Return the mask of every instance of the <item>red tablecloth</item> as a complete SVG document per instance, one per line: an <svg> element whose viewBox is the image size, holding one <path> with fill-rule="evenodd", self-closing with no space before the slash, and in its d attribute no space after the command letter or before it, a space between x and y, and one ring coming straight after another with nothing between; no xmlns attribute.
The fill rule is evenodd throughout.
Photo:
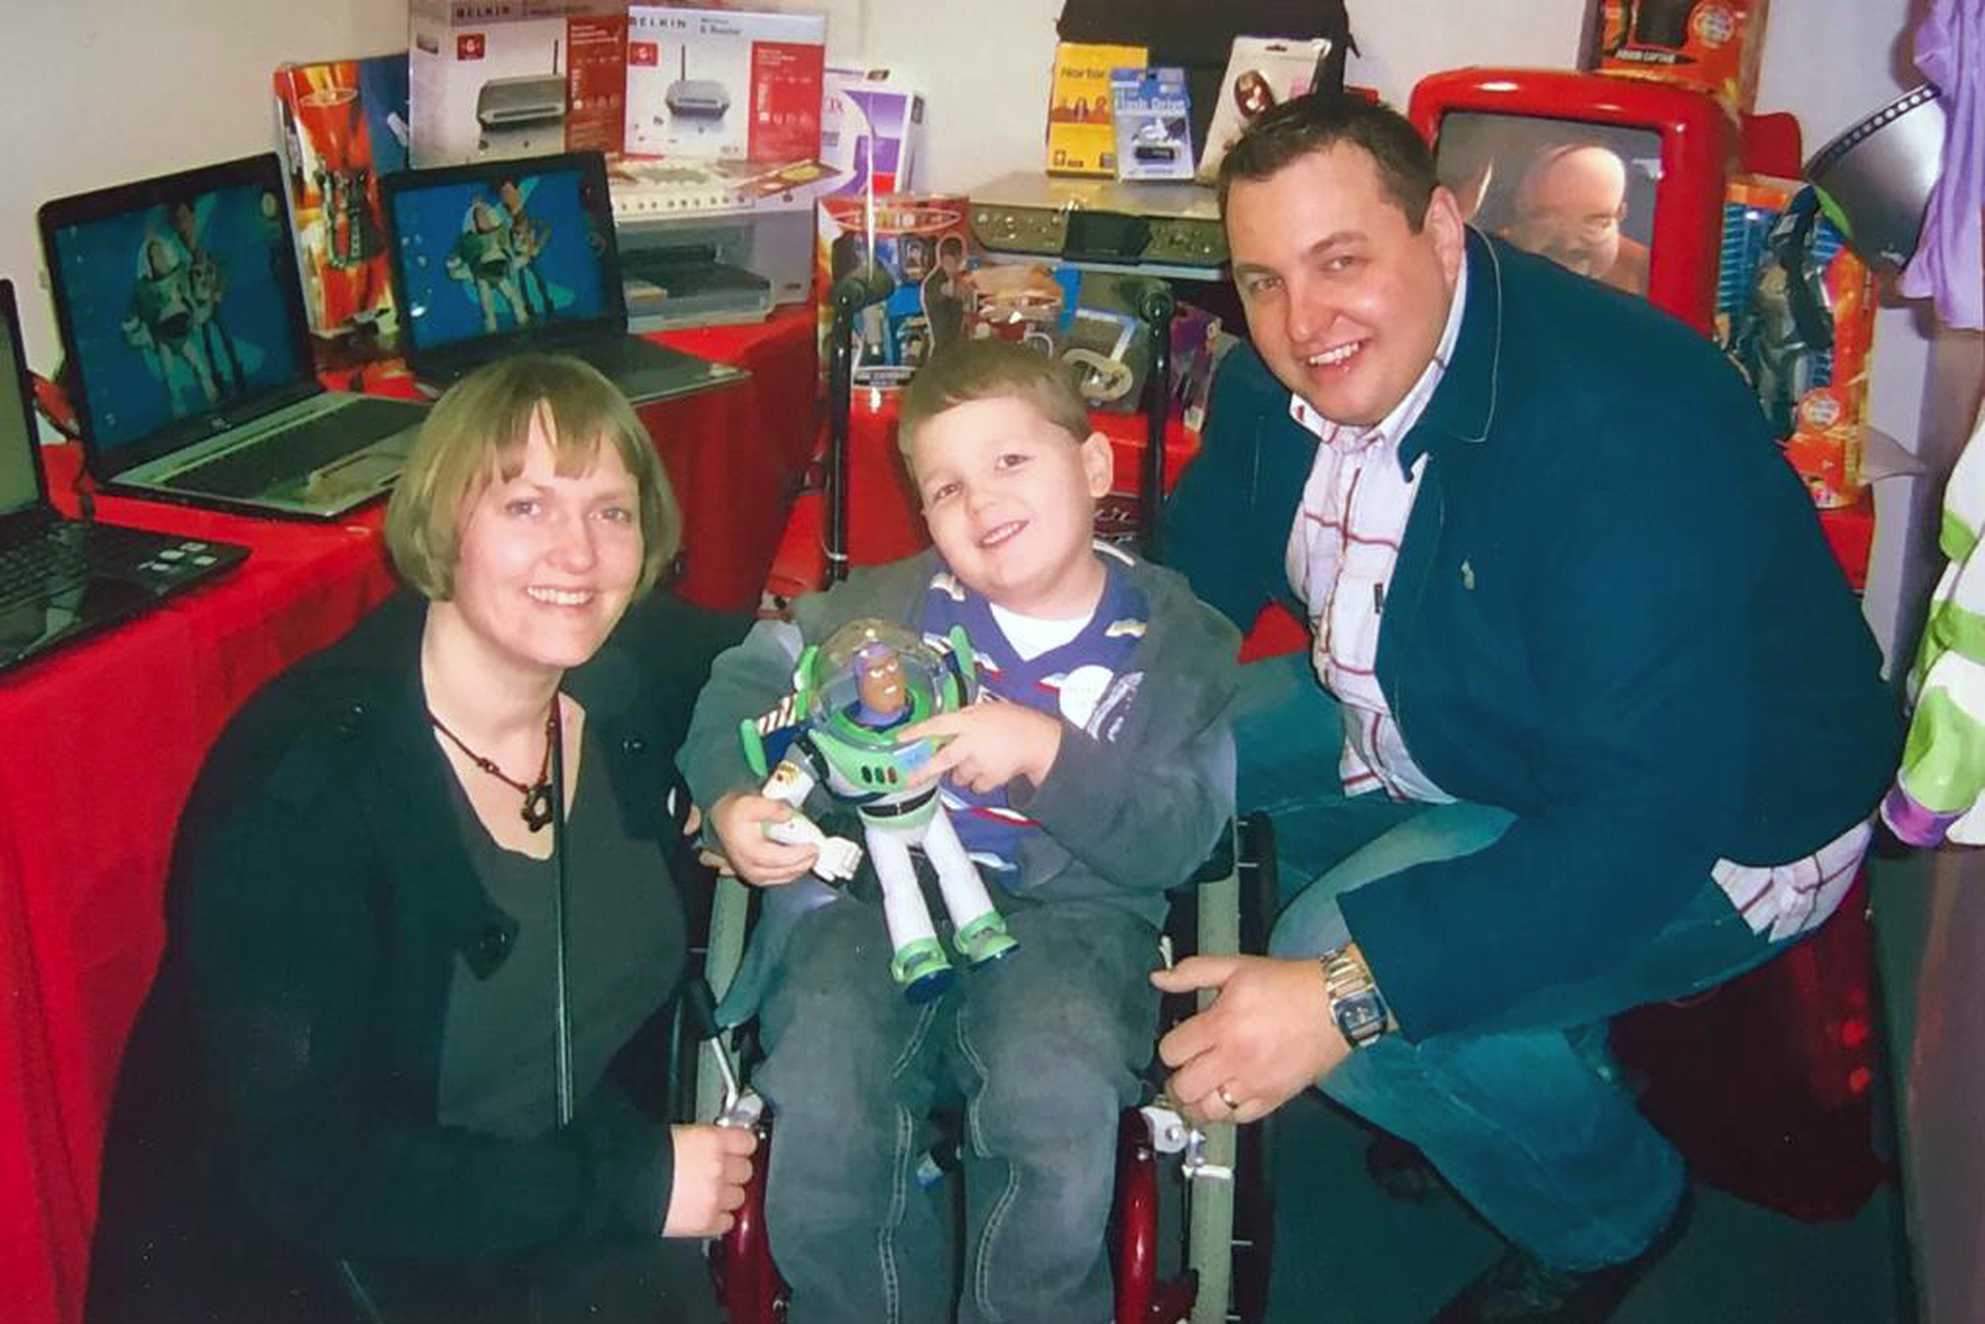
<svg viewBox="0 0 1985 1324"><path fill-rule="evenodd" d="M288 663L337 637L393 587L375 506L336 526L276 522L102 496L98 517L179 534L247 543L253 555L235 574L142 618L0 678L0 1030L0 1222L0 1318L15 1324L73 1324L81 1315L104 1129L121 1051L162 951L162 884L178 814L207 747L242 701ZM815 360L812 315L802 308L755 326L677 332L662 338L677 347L750 368L750 382L642 410L686 510L684 595L707 605L744 608L755 604L814 434ZM67 495L78 463L73 446L48 451L51 490Z"/></svg>

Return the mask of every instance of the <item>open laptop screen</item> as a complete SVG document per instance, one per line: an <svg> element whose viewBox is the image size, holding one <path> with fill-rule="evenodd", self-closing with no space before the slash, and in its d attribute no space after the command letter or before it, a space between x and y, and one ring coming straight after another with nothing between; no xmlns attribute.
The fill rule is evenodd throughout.
<svg viewBox="0 0 1985 1324"><path fill-rule="evenodd" d="M492 336L525 338L549 328L590 323L611 326L624 321L606 202L604 173L597 160L569 156L397 174L388 181L387 198L407 326L415 354Z"/></svg>
<svg viewBox="0 0 1985 1324"><path fill-rule="evenodd" d="M42 501L41 481L34 449L38 442L26 392L24 365L10 283L0 280L0 524L9 516L38 507Z"/></svg>
<svg viewBox="0 0 1985 1324"><path fill-rule="evenodd" d="M310 375L294 325L295 262L280 196L264 183L244 181L161 196L133 196L131 206L53 226L48 232L69 337L88 399L90 432L96 448L108 452L133 445L178 422L224 411L231 402L291 385Z"/></svg>

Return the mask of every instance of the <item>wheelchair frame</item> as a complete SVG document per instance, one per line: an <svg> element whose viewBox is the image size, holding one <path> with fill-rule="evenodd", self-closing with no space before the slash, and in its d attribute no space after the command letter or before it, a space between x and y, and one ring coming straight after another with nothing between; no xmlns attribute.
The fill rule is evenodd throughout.
<svg viewBox="0 0 1985 1324"><path fill-rule="evenodd" d="M1122 1113L1112 1221L1117 1324L1213 1324L1256 1318L1265 1298L1267 1193L1258 1144L1244 1155L1238 1128L1229 1121L1191 1128L1163 1101ZM1194 951L1214 955L1238 953L1249 910L1264 916L1274 853L1264 818L1230 826L1225 870L1190 883ZM782 1285L773 1266L764 1227L764 1170L760 1163L731 1233L721 1243L720 1297L733 1324L769 1324L782 1317ZM741 965L750 920L751 890L735 877L719 877L712 901L705 960L707 987L721 1001ZM752 1105L737 1109L740 1089L724 1032L699 1044L696 1059L694 1117L705 1122L728 1116L770 1133ZM1180 1275L1164 1278L1163 1210L1181 1203L1186 1214L1178 1235ZM1258 1262L1257 1282L1235 1287L1235 1246L1246 1246ZM1162 1197L1159 1168L1174 1166L1186 1189L1181 1201ZM1246 1236L1237 1240L1238 1183L1250 1183ZM1211 1004L1213 992L1199 993L1196 1008ZM1243 888L1243 874L1254 870L1255 886Z"/></svg>

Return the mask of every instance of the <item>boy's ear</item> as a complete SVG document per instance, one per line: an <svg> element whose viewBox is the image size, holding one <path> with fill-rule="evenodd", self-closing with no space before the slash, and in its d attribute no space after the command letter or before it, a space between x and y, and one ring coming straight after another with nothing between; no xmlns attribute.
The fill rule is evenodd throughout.
<svg viewBox="0 0 1985 1324"><path fill-rule="evenodd" d="M1100 431L1093 431L1079 445L1088 494L1094 499L1100 499L1110 492L1114 476L1114 450L1109 438Z"/></svg>

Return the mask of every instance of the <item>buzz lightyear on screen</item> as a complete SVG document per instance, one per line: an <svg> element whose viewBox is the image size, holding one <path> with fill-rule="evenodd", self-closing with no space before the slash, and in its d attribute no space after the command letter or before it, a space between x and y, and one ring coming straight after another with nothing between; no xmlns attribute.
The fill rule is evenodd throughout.
<svg viewBox="0 0 1985 1324"><path fill-rule="evenodd" d="M893 953L890 972L911 1002L928 1001L950 984L954 969L935 931L908 852L919 845L933 866L953 928L952 945L965 963L975 967L999 959L1017 948L976 867L960 842L934 784L905 789L909 776L936 752L930 739L898 743L894 730L968 705L975 692L973 652L961 628L942 643L923 639L897 624L873 618L854 620L799 656L792 694L768 715L740 724L745 752L755 774L767 777L761 794L794 809L792 818L765 826L766 835L782 842L818 846L814 872L831 883L851 879L862 858L862 848L850 840L827 835L800 811L816 785L856 810L881 891Z"/></svg>

